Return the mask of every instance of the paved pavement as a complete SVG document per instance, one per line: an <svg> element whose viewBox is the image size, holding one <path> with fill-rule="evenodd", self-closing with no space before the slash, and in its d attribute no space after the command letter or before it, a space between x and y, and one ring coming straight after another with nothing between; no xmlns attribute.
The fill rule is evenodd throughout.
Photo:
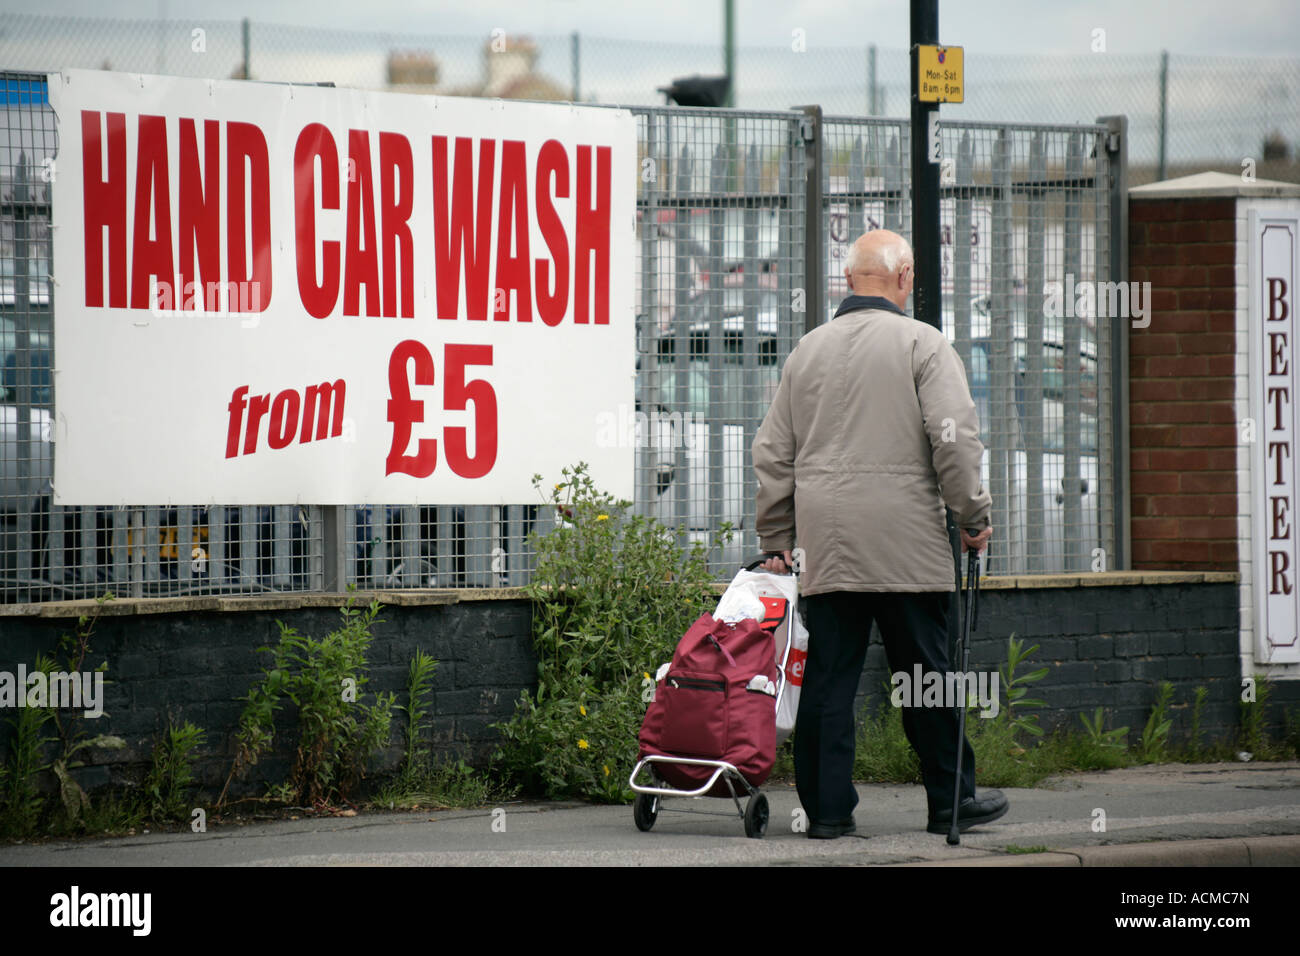
<svg viewBox="0 0 1300 956"><path fill-rule="evenodd" d="M960 847L948 847L944 836L925 833L925 798L920 786L859 785L858 833L830 841L812 840L796 830L798 802L793 786L782 784L769 788L770 823L766 839L748 839L730 801L668 800L650 833L635 829L631 808L560 803L506 803L500 808L466 811L365 813L352 817L211 826L207 833L141 833L136 836L0 846L0 866L465 866L862 865L1091 866L1300 865L1300 762L1155 766L1052 778L1034 789L1005 790L1012 808L1002 820L964 834ZM710 815L681 812L676 808L711 811Z"/></svg>

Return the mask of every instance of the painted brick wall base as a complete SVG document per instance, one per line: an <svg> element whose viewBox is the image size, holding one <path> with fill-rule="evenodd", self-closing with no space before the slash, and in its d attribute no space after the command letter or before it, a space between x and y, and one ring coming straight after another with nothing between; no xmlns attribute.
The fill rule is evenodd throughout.
<svg viewBox="0 0 1300 956"><path fill-rule="evenodd" d="M108 660L103 718L82 721L90 734L110 733L125 738L127 750L95 754L98 763L82 772L83 787L138 783L147 767L154 740L166 730L169 716L194 722L209 733L197 773L204 787L218 791L230 769L234 752L232 738L242 707L241 698L259 678L269 656L255 651L278 641L277 619L307 635L321 636L340 625L339 610L330 606L293 609L100 617L92 638L93 661ZM385 606L373 632L367 693L392 690L403 701L409 661L419 647L439 661L432 683L430 746L435 754L458 754L481 764L488 756L494 736L489 724L510 717L522 688L536 685L536 659L532 652L530 602L519 598L414 606ZM21 660L30 669L38 653L53 653L60 635L75 628L75 619L17 618L0 618L0 670L14 671ZM268 783L286 779L293 755L281 745L230 788L232 795L262 795ZM398 743L402 714L396 714L392 745L373 769L379 773L398 767L402 751ZM0 724L0 741L7 741L9 726ZM279 723L291 731L288 718Z"/></svg>
<svg viewBox="0 0 1300 956"><path fill-rule="evenodd" d="M1140 734L1161 679L1174 682L1175 740L1187 735L1195 687L1203 684L1211 691L1202 722L1207 737L1236 733L1240 687L1237 586L1231 575L1217 582L1121 586L1030 586L1036 579L989 579L981 595L980 623L972 649L972 668L992 671L1004 662L1010 633L1040 646L1029 666L1051 668L1048 677L1035 686L1033 695L1049 701L1039 718L1043 726L1081 729L1078 714L1107 707L1111 726L1128 725ZM259 599L261 610L189 610L183 613L159 613L166 601L149 602L148 613L127 614L129 601L98 621L93 642L93 661L108 660L105 714L91 730L125 737L127 751L92 754L95 763L81 772L83 787L140 782L156 735L165 729L169 715L201 725L209 735L198 770L203 787L215 795L231 766L233 731L241 706L237 700L259 676L262 660L255 650L277 639L277 618L305 633L322 634L338 624L338 608L294 605L293 597ZM530 605L516 593L495 599L419 604L418 596L400 596L404 604L385 606L372 649L371 691L403 691L410 656L421 647L441 661L433 683L433 747L438 753L463 755L481 764L496 745L491 723L508 718L522 689L535 686L536 664L530 641ZM56 648L59 636L75 625L75 617L54 618L48 605L34 615L0 617L0 670L11 671ZM282 747L231 790L238 795L264 794L268 781L283 781L292 755ZM874 638L862 680L860 705L887 700L888 671L878 637ZM1278 682L1269 724L1280 727L1282 708L1300 703L1300 681ZM0 713L0 760L7 751L10 713ZM377 770L394 769L401 755L395 740Z"/></svg>
<svg viewBox="0 0 1300 956"><path fill-rule="evenodd" d="M1210 693L1202 713L1202 740L1220 739L1237 733L1241 687L1236 584L1222 583L1154 586L981 590L978 628L971 649L972 671L994 671L1006 662L1008 637L1013 634L1030 646L1040 646L1021 671L1049 667L1048 676L1031 686L1030 696L1046 700L1048 707L1036 710L1042 728L1083 731L1079 715L1105 707L1109 727L1129 726L1131 744L1136 744L1155 700L1157 684L1168 679L1174 686L1172 739L1180 743L1188 738L1196 686L1205 685ZM874 632L857 704L874 708L888 701L889 670L878 635ZM1282 726L1284 707L1300 704L1300 680L1276 683L1269 715L1275 731ZM1006 706L1005 687L1001 688L1001 705Z"/></svg>

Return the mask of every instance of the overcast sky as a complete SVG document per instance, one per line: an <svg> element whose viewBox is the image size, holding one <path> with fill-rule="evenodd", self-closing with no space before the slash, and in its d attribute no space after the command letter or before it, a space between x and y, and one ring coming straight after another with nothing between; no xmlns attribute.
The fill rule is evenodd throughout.
<svg viewBox="0 0 1300 956"><path fill-rule="evenodd" d="M0 12L155 19L235 20L247 15L257 21L334 28L407 31L420 34L483 35L497 26L511 33L556 34L579 30L588 36L721 44L722 0L460 0L453 2L389 0L99 0L0 0ZM1108 53L1149 53L1165 49L1182 54L1296 56L1300 43L1300 3L1292 0L1005 0L940 2L941 41L983 53L1088 53L1094 28L1104 29ZM872 41L883 48L905 48L908 42L908 3L903 0L737 0L737 43L748 46L789 47L793 29L803 29L810 53L816 46L864 46Z"/></svg>

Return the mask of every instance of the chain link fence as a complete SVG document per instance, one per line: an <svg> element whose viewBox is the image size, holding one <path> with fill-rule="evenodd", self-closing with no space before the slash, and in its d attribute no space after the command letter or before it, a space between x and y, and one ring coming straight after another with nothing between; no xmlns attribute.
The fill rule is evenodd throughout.
<svg viewBox="0 0 1300 956"><path fill-rule="evenodd" d="M518 36L507 22L478 38L326 29L257 22L97 19L0 14L0 69L40 71L76 67L211 78L241 78L300 83L330 82L337 86L537 99L569 99L631 106L663 103L658 89L681 75L722 73L722 53L717 45L665 43L584 36ZM1103 113L1129 116L1130 184L1212 167L1232 171L1250 158L1257 176L1300 182L1300 59L1109 53L1096 31L1080 37L1077 55L1002 55L966 50L967 103L943 106L946 121L1088 123ZM740 46L735 53L735 107L752 110L788 109L798 104L819 103L828 115L905 116L909 104L909 60L906 50L822 44L822 38L794 31L787 46Z"/></svg>

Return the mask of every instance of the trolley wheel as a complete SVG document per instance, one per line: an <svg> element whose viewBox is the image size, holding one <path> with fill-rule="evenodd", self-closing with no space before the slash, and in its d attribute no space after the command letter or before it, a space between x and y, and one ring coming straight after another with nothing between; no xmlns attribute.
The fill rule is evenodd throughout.
<svg viewBox="0 0 1300 956"><path fill-rule="evenodd" d="M747 803L744 818L745 832L747 837L760 839L765 835L769 818L769 809L766 794L758 793L750 797Z"/></svg>
<svg viewBox="0 0 1300 956"><path fill-rule="evenodd" d="M638 830L645 832L651 830L656 821L659 808L659 795L645 794L637 794L634 803L634 819Z"/></svg>

